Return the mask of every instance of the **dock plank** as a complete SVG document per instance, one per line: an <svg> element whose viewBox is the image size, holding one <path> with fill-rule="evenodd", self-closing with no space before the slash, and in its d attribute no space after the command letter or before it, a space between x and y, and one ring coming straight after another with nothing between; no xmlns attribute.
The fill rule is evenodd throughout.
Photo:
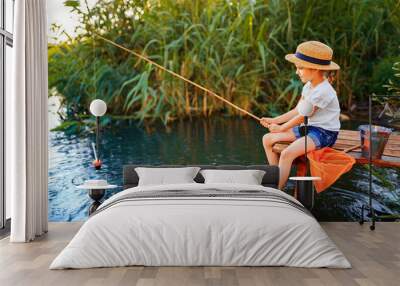
<svg viewBox="0 0 400 286"><path fill-rule="evenodd" d="M383 155L381 159L374 159L373 162L376 165L384 167L400 167L400 135L395 134L391 134L387 143L384 150ZM353 146L360 144L360 132L352 130L340 130L337 141L333 147L334 149L342 151L347 149ZM361 148L357 148L348 153L348 154L354 157L357 163L362 164L368 164L368 158L363 158L361 155ZM274 145L273 150L277 153L281 153L291 142L279 142Z"/></svg>

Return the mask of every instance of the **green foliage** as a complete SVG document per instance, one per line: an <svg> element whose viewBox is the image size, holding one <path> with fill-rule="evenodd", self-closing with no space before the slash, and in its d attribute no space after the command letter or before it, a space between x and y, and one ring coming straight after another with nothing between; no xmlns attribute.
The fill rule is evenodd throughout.
<svg viewBox="0 0 400 286"><path fill-rule="evenodd" d="M334 48L334 59L342 68L336 86L343 108L349 107L354 100L362 100L377 87L370 80L376 66L386 57L394 57L400 44L399 30L400 24L400 5L398 0L356 0L352 1L282 0L257 1L241 0L100 0L90 11L85 1L65 1L65 5L79 16L80 22L76 37L49 47L49 88L55 88L56 94L61 95L69 118L77 118L77 114L86 114L91 100L96 97L104 99L108 104L110 114L121 116L133 116L138 119L160 119L165 123L179 117L203 115L208 116L214 113L237 115L237 111L206 95L201 91L113 46L94 36L93 31L124 46L144 54L158 63L212 90L238 105L261 115L275 114L293 107L303 86L295 76L293 66L284 60L284 55L295 51L297 44L307 40L320 40Z"/></svg>
<svg viewBox="0 0 400 286"><path fill-rule="evenodd" d="M393 65L392 69L394 73L392 77L388 79L388 84L384 86L388 89L388 90L390 93L395 94L400 96L400 62L395 62Z"/></svg>
<svg viewBox="0 0 400 286"><path fill-rule="evenodd" d="M394 73L396 73L396 62L400 62L400 56L395 57L389 57L385 58L378 63L374 69L371 80L371 84L375 94L386 94L389 87L390 92L390 88L389 86L391 81L394 85L396 82L396 80L394 77Z"/></svg>
<svg viewBox="0 0 400 286"><path fill-rule="evenodd" d="M65 121L55 128L54 128L50 131L62 131L66 133L68 135L72 135L78 133L80 133L82 129L83 130L85 126L79 121Z"/></svg>
<svg viewBox="0 0 400 286"><path fill-rule="evenodd" d="M64 5L67 7L69 7L76 8L80 6L80 4L78 0L70 0L68 1L64 1Z"/></svg>

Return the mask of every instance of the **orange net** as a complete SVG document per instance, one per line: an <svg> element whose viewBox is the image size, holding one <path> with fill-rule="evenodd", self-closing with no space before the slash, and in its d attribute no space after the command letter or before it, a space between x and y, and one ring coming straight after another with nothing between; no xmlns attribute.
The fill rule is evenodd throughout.
<svg viewBox="0 0 400 286"><path fill-rule="evenodd" d="M323 191L333 184L334 182L338 180L340 176L349 171L356 162L354 158L341 151L338 151L328 147L326 147L321 149L309 152L307 155L310 164L310 168L311 176L319 177L322 179L319 181L314 181L314 185L317 192L319 193ZM306 175L306 170L304 160L298 165L297 171L297 175L302 176Z"/></svg>

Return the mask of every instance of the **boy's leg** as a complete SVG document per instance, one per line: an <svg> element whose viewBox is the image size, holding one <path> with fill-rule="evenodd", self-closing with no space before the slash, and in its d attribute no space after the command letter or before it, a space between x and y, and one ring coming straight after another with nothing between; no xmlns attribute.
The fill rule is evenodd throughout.
<svg viewBox="0 0 400 286"><path fill-rule="evenodd" d="M295 135L292 130L288 130L288 131L280 133L268 133L263 136L263 144L264 148L268 161L269 165L278 165L278 156L272 149L274 144L281 141L292 142L296 139Z"/></svg>
<svg viewBox="0 0 400 286"><path fill-rule="evenodd" d="M304 155L305 151L305 137L301 137L289 145L286 149L282 151L279 161L280 176L279 181L279 189L282 190L286 183L289 176L292 164L295 158L300 157L298 156ZM315 144L311 138L307 135L307 152L315 150L316 148Z"/></svg>

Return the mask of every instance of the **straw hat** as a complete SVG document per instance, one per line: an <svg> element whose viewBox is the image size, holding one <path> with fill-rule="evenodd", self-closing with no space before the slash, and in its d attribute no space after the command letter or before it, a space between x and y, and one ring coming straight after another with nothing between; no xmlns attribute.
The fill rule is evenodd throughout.
<svg viewBox="0 0 400 286"><path fill-rule="evenodd" d="M298 64L306 68L316 69L323 70L339 70L341 67L332 61L333 51L330 47L320 42L316 41L308 41L300 44L297 48L295 54L289 54L285 56L285 59L293 63Z"/></svg>

